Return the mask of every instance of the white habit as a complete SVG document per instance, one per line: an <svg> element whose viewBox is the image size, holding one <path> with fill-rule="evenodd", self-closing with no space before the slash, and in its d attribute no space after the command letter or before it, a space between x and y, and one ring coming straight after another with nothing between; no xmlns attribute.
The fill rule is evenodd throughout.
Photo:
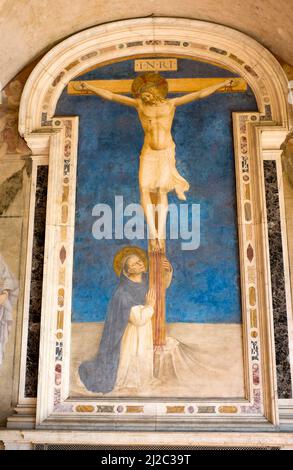
<svg viewBox="0 0 293 470"><path fill-rule="evenodd" d="M138 305L131 308L128 323L121 341L120 357L116 382L115 389L120 388L139 388L151 382L153 378L153 344L152 323L151 319L153 315L154 311L153 307L146 305Z"/></svg>

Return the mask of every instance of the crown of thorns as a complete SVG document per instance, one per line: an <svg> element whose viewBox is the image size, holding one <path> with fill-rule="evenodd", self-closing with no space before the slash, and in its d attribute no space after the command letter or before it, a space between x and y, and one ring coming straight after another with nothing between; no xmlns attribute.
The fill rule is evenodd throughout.
<svg viewBox="0 0 293 470"><path fill-rule="evenodd" d="M168 89L168 84L167 80L158 73L153 72L149 72L144 74L137 76L134 80L132 84L132 88L131 90L134 96L137 97L141 95L142 93L147 91L151 88L155 88L158 94L163 98L167 97Z"/></svg>

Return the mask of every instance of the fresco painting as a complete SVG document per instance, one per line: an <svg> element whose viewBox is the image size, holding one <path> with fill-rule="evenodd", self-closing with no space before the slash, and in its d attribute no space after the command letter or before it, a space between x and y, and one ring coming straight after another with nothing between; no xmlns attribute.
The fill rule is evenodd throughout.
<svg viewBox="0 0 293 470"><path fill-rule="evenodd" d="M77 78L70 84L75 91L72 95L65 89L57 106L56 116L79 115L79 134L72 312L71 396L163 396L167 397L202 396L244 396L243 366L241 332L241 301L232 123L232 112L257 110L255 99L249 87L240 87L240 79L230 71L205 62L178 58L178 70L140 73L135 71L135 59L121 61L96 68ZM171 206L178 213L179 226L177 238L172 236L172 217ZM196 91L189 88L193 81L201 80L202 84ZM141 203L141 211L134 217L134 208ZM107 225L110 215L112 223Z"/></svg>

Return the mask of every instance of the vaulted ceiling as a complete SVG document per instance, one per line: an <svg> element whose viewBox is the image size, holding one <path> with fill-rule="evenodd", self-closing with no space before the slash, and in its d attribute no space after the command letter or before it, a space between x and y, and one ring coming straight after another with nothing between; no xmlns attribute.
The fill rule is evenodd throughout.
<svg viewBox="0 0 293 470"><path fill-rule="evenodd" d="M147 16L151 15L181 17L203 20L220 24L234 28L256 39L285 62L293 65L293 0L123 0L0 0L0 82L1 88L7 83L26 65L66 37L81 30L100 24L117 20Z"/></svg>

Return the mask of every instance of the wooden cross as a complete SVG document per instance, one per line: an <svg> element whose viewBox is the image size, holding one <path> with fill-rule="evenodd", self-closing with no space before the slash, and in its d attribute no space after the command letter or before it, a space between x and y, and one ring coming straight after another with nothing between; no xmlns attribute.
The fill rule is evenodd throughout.
<svg viewBox="0 0 293 470"><path fill-rule="evenodd" d="M164 346L166 343L165 297L166 285L166 278L162 263L166 256L166 247L158 251L154 252L151 248L149 243L148 251L149 259L149 286L155 290L156 294L156 299L155 314L153 317L153 338L155 348ZM187 78L167 79L168 85L168 93L191 93L215 85L229 79L229 77L221 78ZM133 80L92 80L84 82L115 93L124 94L130 94ZM246 92L247 86L245 80L237 77L237 83L233 88L228 86L219 89L217 92ZM73 81L68 84L67 92L72 95L90 95L94 93L86 89L78 90L74 87L82 82L77 81ZM154 193L152 202L156 205L156 196Z"/></svg>
<svg viewBox="0 0 293 470"><path fill-rule="evenodd" d="M168 93L191 93L217 84L229 79L230 78L231 80L236 77L225 77L220 78L187 78L167 79L168 85ZM107 90L108 90L114 93L130 94L133 80L124 79L126 80L97 80L81 81ZM216 92L243 92L247 91L247 84L245 80L237 77L238 83L233 87L223 87ZM78 85L82 82L80 81L72 81L68 83L67 92L71 95L90 95L94 93L88 90L76 90L73 86Z"/></svg>

